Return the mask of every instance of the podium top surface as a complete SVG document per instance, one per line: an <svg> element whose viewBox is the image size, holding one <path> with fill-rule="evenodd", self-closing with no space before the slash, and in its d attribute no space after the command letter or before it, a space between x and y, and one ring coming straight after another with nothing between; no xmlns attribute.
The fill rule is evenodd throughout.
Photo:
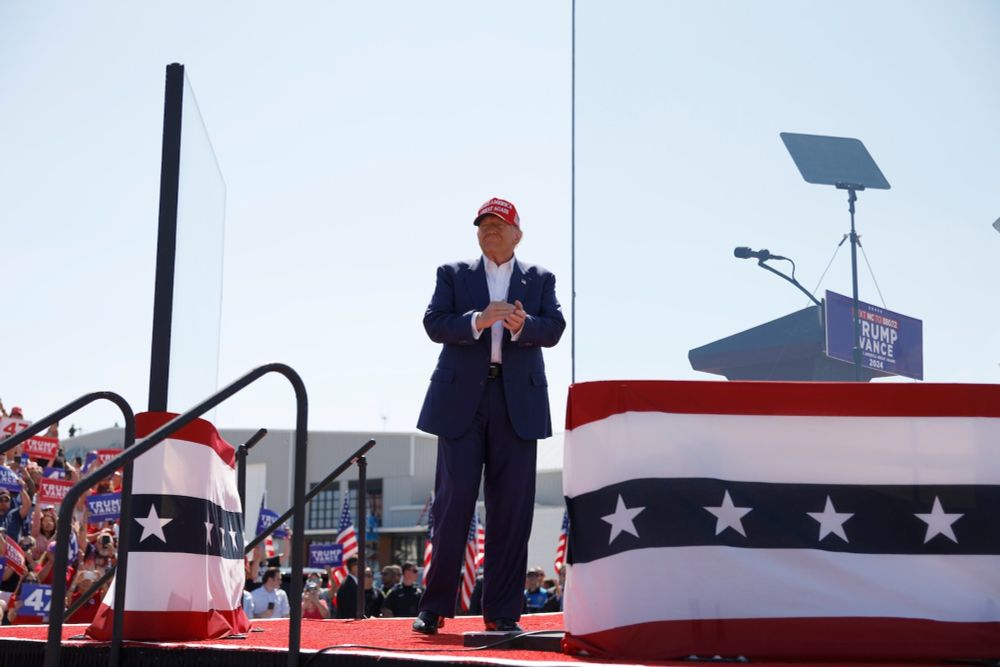
<svg viewBox="0 0 1000 667"><path fill-rule="evenodd" d="M840 186L854 186L858 189L890 189L890 185L863 143L859 139L782 132L780 136L805 181L810 183Z"/></svg>

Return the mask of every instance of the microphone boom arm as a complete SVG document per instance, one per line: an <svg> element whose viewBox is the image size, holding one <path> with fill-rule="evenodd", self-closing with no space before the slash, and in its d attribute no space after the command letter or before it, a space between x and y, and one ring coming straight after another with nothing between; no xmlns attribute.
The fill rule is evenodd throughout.
<svg viewBox="0 0 1000 667"><path fill-rule="evenodd" d="M778 270L766 264L765 265L766 259L760 259L758 262L758 266L771 272L779 276L789 282L809 297L809 298L816 306L821 306L822 304L816 297L807 290L793 277L789 276Z"/></svg>

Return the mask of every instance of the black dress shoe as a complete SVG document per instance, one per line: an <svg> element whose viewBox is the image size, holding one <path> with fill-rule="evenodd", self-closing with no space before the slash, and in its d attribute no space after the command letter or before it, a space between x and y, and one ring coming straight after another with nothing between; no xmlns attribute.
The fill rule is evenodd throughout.
<svg viewBox="0 0 1000 667"><path fill-rule="evenodd" d="M443 625L439 616L433 612L425 611L421 611L418 616L414 621L412 625L412 630L416 632L428 635L432 635L437 633L439 626Z"/></svg>
<svg viewBox="0 0 1000 667"><path fill-rule="evenodd" d="M524 632L524 630L520 627L516 621L512 619L501 618L491 621L485 621L486 630L491 631L518 633Z"/></svg>

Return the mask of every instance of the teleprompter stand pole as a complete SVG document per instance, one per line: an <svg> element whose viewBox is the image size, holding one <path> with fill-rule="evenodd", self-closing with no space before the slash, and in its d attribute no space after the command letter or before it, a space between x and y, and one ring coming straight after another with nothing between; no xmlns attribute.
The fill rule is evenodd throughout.
<svg viewBox="0 0 1000 667"><path fill-rule="evenodd" d="M849 210L851 222L850 238L851 246L852 292L853 303L852 308L854 325L853 356L855 368L855 381L862 382L862 351L860 345L861 330L860 317L857 257L857 248L859 241L855 226L855 203L857 199L856 191L865 190L864 186L849 184L836 184L837 189L846 189L848 193Z"/></svg>

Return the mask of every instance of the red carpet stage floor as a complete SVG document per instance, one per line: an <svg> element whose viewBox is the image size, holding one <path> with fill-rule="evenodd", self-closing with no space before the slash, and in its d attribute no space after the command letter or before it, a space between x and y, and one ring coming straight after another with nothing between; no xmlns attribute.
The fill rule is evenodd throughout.
<svg viewBox="0 0 1000 667"><path fill-rule="evenodd" d="M469 650L463 648L463 632L484 630L480 617L449 619L440 634L429 638L410 631L411 619L371 619L360 621L303 621L300 664L313 666L360 667L391 667L397 663L404 667L412 667L414 661L515 666L544 666L592 664L635 664L590 659L553 652L503 649ZM208 665L265 666L286 664L288 621L283 620L253 622L263 632L251 632L247 638L184 643L159 643L127 642L123 651L122 666L155 664L169 667ZM11 626L0 628L0 665L36 667L42 663L46 626ZM108 644L73 638L82 634L86 625L72 624L64 627L62 665L103 665L107 664ZM522 617L521 624L526 631L562 630L563 614L540 614ZM661 662L654 665L698 664L689 662ZM318 650L334 645L339 647L316 656ZM891 667L891 663L878 663L880 667Z"/></svg>

